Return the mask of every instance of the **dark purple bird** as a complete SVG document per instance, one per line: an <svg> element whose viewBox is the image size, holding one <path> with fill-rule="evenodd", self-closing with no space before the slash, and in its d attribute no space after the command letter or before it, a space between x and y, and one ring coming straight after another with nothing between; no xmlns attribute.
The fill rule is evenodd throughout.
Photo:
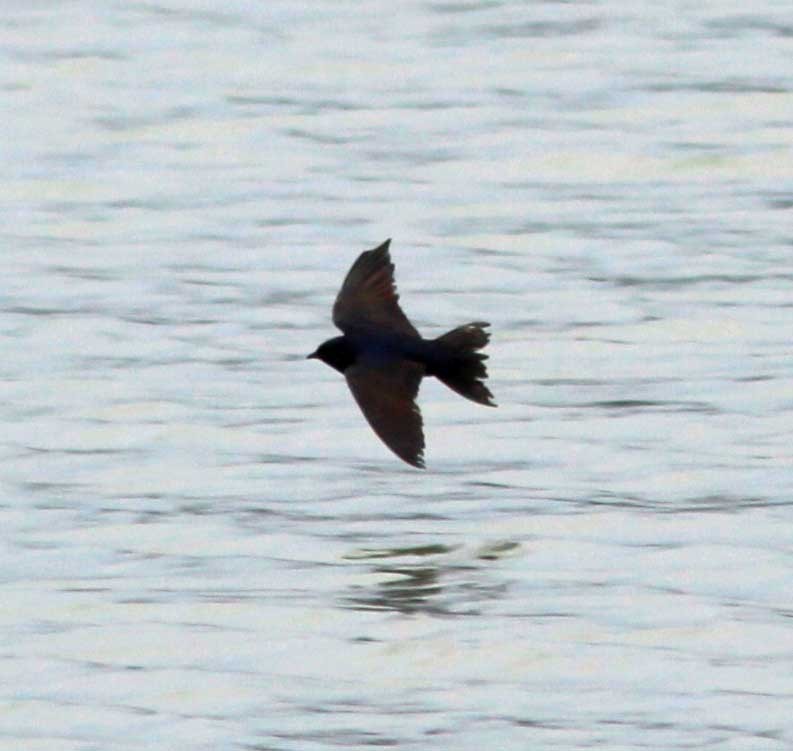
<svg viewBox="0 0 793 751"><path fill-rule="evenodd" d="M362 253L350 269L338 294L333 309L333 322L344 334L326 341L307 357L319 359L343 374L352 393L369 424L382 441L401 459L416 467L424 467L424 439L421 413L415 400L423 376L434 376L460 395L480 404L495 407L492 394L485 385L487 355L478 352L489 342L488 323L474 322L458 327L435 339L423 339L400 308L394 278L394 267L389 254L390 238L377 248Z"/></svg>

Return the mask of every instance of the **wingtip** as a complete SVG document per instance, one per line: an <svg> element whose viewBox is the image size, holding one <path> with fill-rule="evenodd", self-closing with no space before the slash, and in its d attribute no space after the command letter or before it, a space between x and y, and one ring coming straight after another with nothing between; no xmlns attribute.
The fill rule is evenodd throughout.
<svg viewBox="0 0 793 751"><path fill-rule="evenodd" d="M423 448L417 454L410 451L398 451L389 445L389 447L397 457L407 464L418 469L426 469Z"/></svg>
<svg viewBox="0 0 793 751"><path fill-rule="evenodd" d="M403 461L407 464L417 469L426 469L423 453L413 456L399 453L393 452Z"/></svg>

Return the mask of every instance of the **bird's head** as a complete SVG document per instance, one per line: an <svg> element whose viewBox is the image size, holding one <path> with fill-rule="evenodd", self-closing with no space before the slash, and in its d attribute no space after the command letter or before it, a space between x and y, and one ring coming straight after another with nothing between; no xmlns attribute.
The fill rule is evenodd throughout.
<svg viewBox="0 0 793 751"><path fill-rule="evenodd" d="M348 340L344 337L337 337L324 342L312 353L307 356L307 359L318 359L342 373L355 361L355 354Z"/></svg>

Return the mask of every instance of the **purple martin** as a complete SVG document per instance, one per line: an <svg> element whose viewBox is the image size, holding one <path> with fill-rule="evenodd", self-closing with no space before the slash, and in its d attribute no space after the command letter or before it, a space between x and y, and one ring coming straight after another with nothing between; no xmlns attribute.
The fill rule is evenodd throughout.
<svg viewBox="0 0 793 751"><path fill-rule="evenodd" d="M477 403L495 407L492 394L485 385L487 355L478 352L489 342L488 323L477 321L460 326L435 339L423 339L401 309L394 279L394 267L389 254L390 239L379 246L360 255L347 274L333 306L333 322L344 334L326 341L307 357L319 359L344 375L348 385L363 414L376 434L399 458L416 467L424 468L424 440L421 411L415 401L423 376L434 376L460 395Z"/></svg>

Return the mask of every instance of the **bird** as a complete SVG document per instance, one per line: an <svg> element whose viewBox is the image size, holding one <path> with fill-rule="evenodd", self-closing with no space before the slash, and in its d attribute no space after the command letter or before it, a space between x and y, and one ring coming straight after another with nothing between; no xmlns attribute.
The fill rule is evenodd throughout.
<svg viewBox="0 0 793 751"><path fill-rule="evenodd" d="M484 382L487 378L486 355L480 352L489 342L488 322L476 321L457 327L434 339L424 339L401 309L389 249L391 240L387 239L381 245L361 253L348 272L333 305L332 322L344 333L322 343L307 359L318 359L344 375L351 393L374 432L397 457L417 468L425 468L424 455L425 444L422 415L416 399L422 378L433 376L460 395L478 404L495 407L494 398Z"/></svg>

